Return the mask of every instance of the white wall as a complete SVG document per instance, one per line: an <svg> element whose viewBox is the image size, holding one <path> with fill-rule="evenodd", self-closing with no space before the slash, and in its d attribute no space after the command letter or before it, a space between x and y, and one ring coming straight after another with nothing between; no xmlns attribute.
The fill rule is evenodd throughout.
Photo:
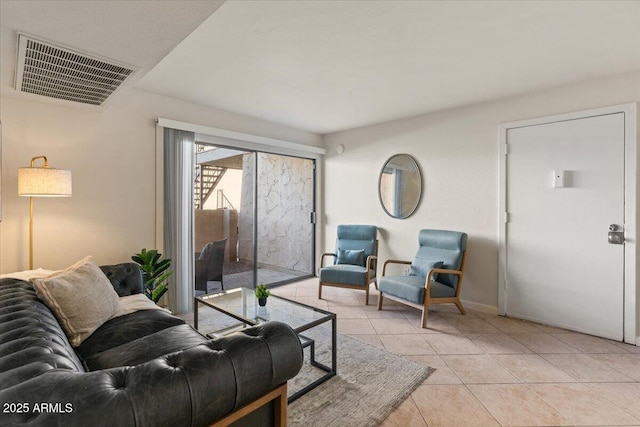
<svg viewBox="0 0 640 427"><path fill-rule="evenodd" d="M469 233L468 258L462 297L474 307L496 311L498 294L498 254L499 158L498 127L500 123L605 106L640 101L640 72L612 78L557 88L552 90L434 113L327 135L324 142L328 151L324 165L324 210L325 216L324 241L326 250L332 250L337 225L343 223L376 224L379 228L381 266L385 258L412 259L417 247L417 233L420 228L452 229ZM408 153L416 158L424 175L423 199L415 214L406 220L395 220L386 215L379 204L377 192L378 173L386 159L395 153ZM339 143L345 146L344 154L337 154L335 148Z"/></svg>
<svg viewBox="0 0 640 427"><path fill-rule="evenodd" d="M323 250L332 250L337 225L341 223L370 223L380 226L380 258L412 258L417 244L417 230L428 227L464 230L470 234L468 267L462 298L491 307L497 306L498 208L498 123L640 101L640 73L559 88L539 93L420 116L328 135L324 139L328 151L320 179L324 184L320 205L324 207L324 229L320 226ZM104 112L98 112L22 100L4 95L0 98L0 120L2 124L2 221L0 225L0 273L26 269L28 261L28 198L17 197L17 168L28 165L32 156L47 155L51 166L73 170L74 193L71 199L35 199L34 266L46 268L62 268L88 254L93 254L99 264L122 262L141 247L155 247L155 117L162 117L316 146L322 145L319 136L252 118L203 107L135 90L122 90ZM394 220L386 215L378 204L377 185L379 169L390 155L405 152L416 157L425 176L424 198L416 213L407 220ZM339 143L346 147L340 156L334 150Z"/></svg>
<svg viewBox="0 0 640 427"><path fill-rule="evenodd" d="M128 261L131 255L144 247L155 247L155 118L161 117L253 134L320 147L321 139L318 135L215 109L198 106L132 89L125 89L116 96L103 112L29 101L4 95L0 99L0 119L2 123L2 221L0 225L0 273L26 269L28 265L28 198L17 197L17 168L29 165L32 156L47 155L51 167L70 169L73 174L73 197L60 199L34 199L34 267L60 269L91 253L100 264Z"/></svg>

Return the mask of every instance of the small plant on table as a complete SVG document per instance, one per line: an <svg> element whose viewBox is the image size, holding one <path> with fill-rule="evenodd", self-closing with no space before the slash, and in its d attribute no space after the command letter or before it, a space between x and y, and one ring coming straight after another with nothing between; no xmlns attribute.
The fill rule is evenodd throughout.
<svg viewBox="0 0 640 427"><path fill-rule="evenodd" d="M261 306L265 306L267 301L267 299L270 295L270 291L268 289L267 285L263 284L259 284L255 289L255 295L258 299L259 305Z"/></svg>

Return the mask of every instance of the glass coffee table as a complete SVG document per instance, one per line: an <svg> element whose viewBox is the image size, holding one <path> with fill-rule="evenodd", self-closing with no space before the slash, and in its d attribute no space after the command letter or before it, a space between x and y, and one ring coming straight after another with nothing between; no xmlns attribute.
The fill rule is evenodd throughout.
<svg viewBox="0 0 640 427"><path fill-rule="evenodd" d="M325 372L322 376L294 393L287 399L290 403L335 375L337 371L336 314L324 310L271 294L265 307L259 305L253 289L245 288L238 288L232 290L195 297L194 304L194 327L198 330L199 322L198 305L201 304L214 309L235 320L212 325L214 329L206 335L214 337L228 334L244 327L257 325L269 321L279 321L287 324L295 331L299 338L303 348L310 347L310 355L309 360L311 365ZM327 322L331 322L331 367L316 360L315 349L315 340L302 333Z"/></svg>

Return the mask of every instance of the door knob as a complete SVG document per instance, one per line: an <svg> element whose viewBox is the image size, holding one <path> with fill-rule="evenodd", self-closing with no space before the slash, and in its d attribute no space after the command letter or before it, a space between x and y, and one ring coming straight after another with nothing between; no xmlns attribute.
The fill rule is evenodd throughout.
<svg viewBox="0 0 640 427"><path fill-rule="evenodd" d="M624 240L625 240L623 231L618 231L620 230L620 226L616 224L612 224L609 226L608 239L608 243L611 244L621 245L624 244Z"/></svg>

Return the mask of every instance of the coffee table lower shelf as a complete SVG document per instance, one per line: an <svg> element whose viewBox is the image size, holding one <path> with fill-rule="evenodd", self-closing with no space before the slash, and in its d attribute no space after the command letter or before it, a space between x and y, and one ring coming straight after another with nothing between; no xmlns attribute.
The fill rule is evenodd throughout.
<svg viewBox="0 0 640 427"><path fill-rule="evenodd" d="M305 386L288 397L288 403L292 402L333 377L337 375L337 347L336 314L327 311L278 296L271 296L286 304L290 304L322 314L322 317L313 320L300 322L299 319L292 319L292 322L287 322L297 334L303 350L309 348L309 361L311 365L325 372L325 374ZM217 338L240 330L248 326L254 326L269 320L260 316L250 319L239 314L221 305L217 305L215 295L207 295L208 298L194 297L194 327L198 330L198 305L201 304L214 309L237 320L238 323L207 334L209 338ZM331 367L315 359L315 340L302 333L327 321L331 321ZM228 296L240 290L232 290L218 294L221 296Z"/></svg>
<svg viewBox="0 0 640 427"><path fill-rule="evenodd" d="M335 365L336 355L335 331L332 338L332 361L335 363L333 368L329 367L322 363L315 360L315 340L312 339L300 334L298 334L303 350L308 347L310 348L310 364L326 372L326 374L292 394L292 395L288 397L288 403L292 402L329 379L336 375Z"/></svg>

